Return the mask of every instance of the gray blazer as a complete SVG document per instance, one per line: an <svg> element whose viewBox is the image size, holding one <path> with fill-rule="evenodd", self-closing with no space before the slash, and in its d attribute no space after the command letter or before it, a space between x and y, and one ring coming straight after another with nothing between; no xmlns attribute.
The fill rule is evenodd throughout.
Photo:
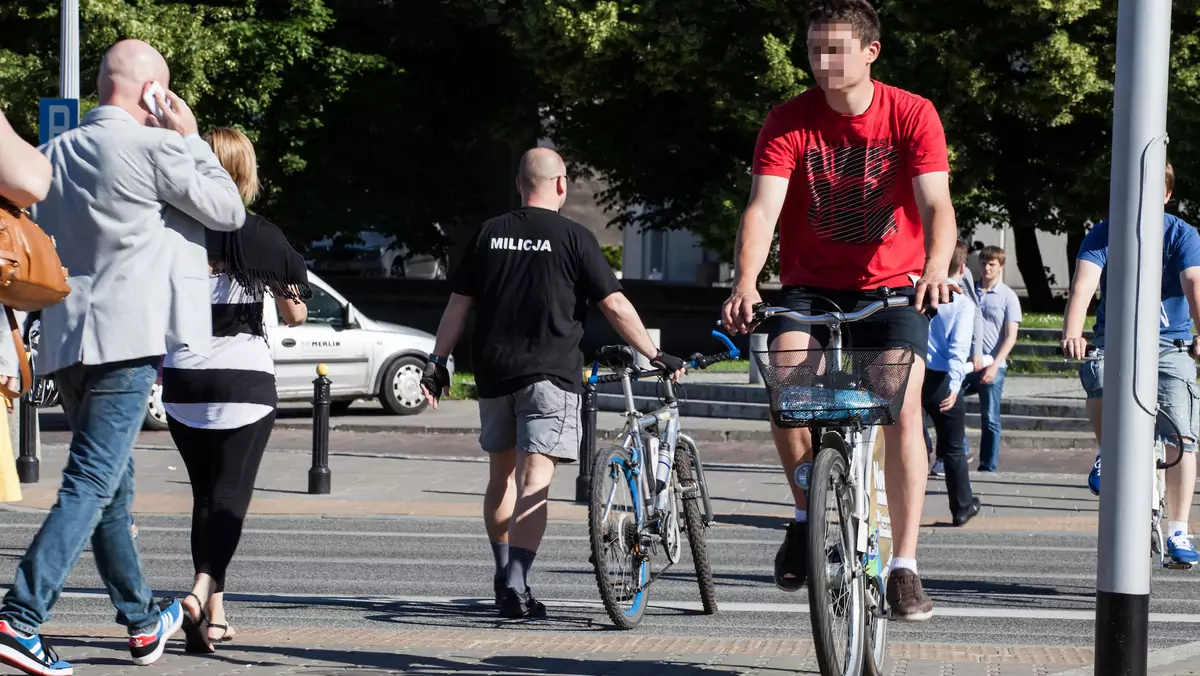
<svg viewBox="0 0 1200 676"><path fill-rule="evenodd" d="M96 365L162 355L182 345L205 357L211 352L211 319L205 229L232 231L244 225L245 209L235 185L210 148L197 134L185 139L173 131L142 126L120 107L100 106L87 114L78 128L57 137L40 148L54 167L50 194L34 208L34 220L56 240L58 253L68 270L71 293L64 301L43 311L38 371L47 374L78 363Z"/></svg>

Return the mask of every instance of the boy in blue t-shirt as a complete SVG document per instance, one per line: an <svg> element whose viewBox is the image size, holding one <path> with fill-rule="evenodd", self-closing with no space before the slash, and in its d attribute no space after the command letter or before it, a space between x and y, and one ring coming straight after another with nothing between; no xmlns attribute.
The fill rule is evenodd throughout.
<svg viewBox="0 0 1200 676"><path fill-rule="evenodd" d="M1199 557L1189 537L1188 523L1197 470L1196 453L1200 427L1200 399L1197 395L1195 359L1200 355L1200 344L1192 335L1193 320L1200 321L1200 235L1189 223L1167 213L1164 218L1160 320L1160 344L1166 348L1179 339L1192 341L1190 354L1172 353L1159 360L1158 407L1175 424L1159 423L1157 433L1164 440L1173 440L1176 427L1182 436L1183 453L1180 462L1166 472L1168 514L1167 555L1173 563L1190 566L1197 563ZM1106 220L1097 224L1086 236L1080 249L1065 316L1062 347L1066 357L1078 359L1085 355L1086 342L1082 335L1087 308L1099 285L1101 298L1094 327L1093 343L1103 356L1106 303L1105 287L1109 228ZM1089 361L1080 366L1080 380L1087 394L1087 410L1096 438L1100 440L1103 361ZM1089 488L1098 496L1100 488L1100 459L1098 455L1088 481ZM1166 166L1166 202L1170 199L1174 183L1174 170L1169 162ZM1168 458L1174 458L1178 450L1168 442Z"/></svg>

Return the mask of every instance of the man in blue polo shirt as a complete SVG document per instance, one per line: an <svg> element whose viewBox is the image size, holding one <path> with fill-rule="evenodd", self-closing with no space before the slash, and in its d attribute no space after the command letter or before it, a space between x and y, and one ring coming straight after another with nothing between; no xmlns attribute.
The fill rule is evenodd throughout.
<svg viewBox="0 0 1200 676"><path fill-rule="evenodd" d="M1179 451L1172 442L1177 428L1182 436L1183 453L1179 463L1167 471L1167 556L1176 564L1195 565L1199 557L1189 537L1188 523L1197 470L1196 458L1197 438L1200 434L1200 399L1197 392L1195 359L1200 355L1200 344L1192 336L1193 321L1200 321L1200 235L1189 223L1167 213L1164 217L1160 319L1160 345L1169 348L1174 340L1191 340L1191 354L1172 353L1159 361L1158 407L1173 424L1159 422L1157 434L1168 443L1168 459L1173 459ZM1083 358L1087 343L1082 335L1087 309L1099 285L1101 297L1093 330L1093 343L1103 355L1106 302L1105 286L1109 228L1107 220L1097 224L1086 236L1079 252L1064 322L1062 345L1064 354L1070 358ZM1080 380L1087 394L1087 410L1096 438L1100 440L1103 385L1103 361L1089 361L1080 366ZM1098 496L1100 488L1100 459L1098 455L1088 481L1089 488ZM1167 162L1165 202L1170 200L1175 178L1172 166Z"/></svg>

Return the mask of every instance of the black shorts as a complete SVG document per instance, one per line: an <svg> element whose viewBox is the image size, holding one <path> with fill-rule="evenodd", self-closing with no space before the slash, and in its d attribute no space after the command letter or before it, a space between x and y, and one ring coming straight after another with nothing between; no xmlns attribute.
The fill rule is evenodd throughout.
<svg viewBox="0 0 1200 676"><path fill-rule="evenodd" d="M865 320L842 325L843 347L876 348L876 349L912 347L917 359L924 359L928 349L929 319L911 306L882 309ZM781 306L805 314L817 314L830 311L855 312L878 300L873 291L851 291L822 289L811 287L789 286L783 288ZM828 327L802 324L785 317L775 317L767 320L768 345L772 344L778 336L788 332L800 332L812 335L822 346L826 346L830 335ZM915 287L903 287L892 290L895 295L913 295Z"/></svg>

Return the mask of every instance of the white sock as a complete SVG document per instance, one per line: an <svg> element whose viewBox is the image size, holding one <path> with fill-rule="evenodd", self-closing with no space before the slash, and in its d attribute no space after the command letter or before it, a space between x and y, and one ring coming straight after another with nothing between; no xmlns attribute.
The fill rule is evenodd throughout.
<svg viewBox="0 0 1200 676"><path fill-rule="evenodd" d="M917 572L917 564L915 558L893 557L891 563L890 567L892 571L903 568L912 571L915 575Z"/></svg>
<svg viewBox="0 0 1200 676"><path fill-rule="evenodd" d="M802 510L798 508L795 508L795 514L794 518L795 522L799 523L803 523L807 522L807 510Z"/></svg>
<svg viewBox="0 0 1200 676"><path fill-rule="evenodd" d="M1181 532L1187 536L1189 527L1187 522L1179 521L1170 521L1168 524L1167 531L1168 537L1173 536L1178 532Z"/></svg>

